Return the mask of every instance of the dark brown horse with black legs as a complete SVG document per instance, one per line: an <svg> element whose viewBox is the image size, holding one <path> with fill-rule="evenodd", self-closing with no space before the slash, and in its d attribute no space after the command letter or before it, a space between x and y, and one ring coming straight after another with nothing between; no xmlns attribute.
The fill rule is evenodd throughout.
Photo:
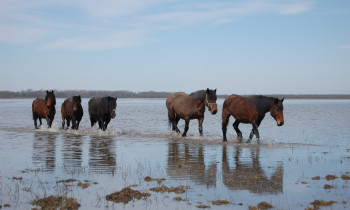
<svg viewBox="0 0 350 210"><path fill-rule="evenodd" d="M81 105L81 99L80 95L78 96L74 96L71 98L66 99L62 104L61 109L62 123L62 127L64 130L65 122L66 120L67 124L67 130L70 125L70 121L72 121L72 129L74 129L78 130L80 122L83 116L83 109Z"/></svg>
<svg viewBox="0 0 350 210"><path fill-rule="evenodd" d="M55 107L56 103L56 99L54 93L54 91L51 92L47 91L47 93L45 97L45 99L37 98L33 101L32 106L32 111L35 128L36 129L38 129L37 123L37 119L39 119L40 123L40 127L42 124L42 118L45 118L47 122L49 128L51 128L52 122L53 122L56 111Z"/></svg>
<svg viewBox="0 0 350 210"><path fill-rule="evenodd" d="M222 120L223 142L227 141L226 135L227 127L228 122L231 115L235 118L235 122L233 123L233 127L237 134L237 139L240 143L242 140L242 133L237 126L241 123L248 123L252 124L252 130L249 137L248 144L255 133L258 143L260 138L259 134L258 129L267 112L270 112L271 116L277 121L277 125L281 127L284 123L283 108L283 99L273 98L275 97L257 96L244 97L237 95L232 95L225 99L223 106L222 116Z"/></svg>
<svg viewBox="0 0 350 210"><path fill-rule="evenodd" d="M202 125L204 118L205 107L206 105L212 114L216 114L218 109L217 108L216 99L217 101L216 90L210 90L209 88L206 90L200 90L192 93L188 95L182 92L177 92L173 93L167 98L166 102L166 106L168 110L168 115L169 125L172 125L172 130L180 134L180 131L177 126L179 120L184 118L185 122L185 127L184 132L182 136L186 136L187 132L189 128L189 123L191 119L198 119L199 127L199 132L202 137L203 131Z"/></svg>

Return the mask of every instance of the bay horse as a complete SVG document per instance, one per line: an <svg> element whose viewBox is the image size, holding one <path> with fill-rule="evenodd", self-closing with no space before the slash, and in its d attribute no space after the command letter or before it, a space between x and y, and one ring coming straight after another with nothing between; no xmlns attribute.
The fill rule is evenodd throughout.
<svg viewBox="0 0 350 210"><path fill-rule="evenodd" d="M248 144L255 133L258 143L260 138L259 134L258 129L267 112L270 112L271 116L276 120L278 126L282 126L284 124L283 107L283 103L284 99L279 99L277 98L258 95L258 96L243 97L238 95L232 95L225 99L223 104L222 117L222 122L223 142L227 141L226 135L227 127L228 122L231 115L235 118L235 122L233 123L233 127L237 134L237 140L242 143L242 133L237 126L241 123L248 123L252 124L252 130L249 137Z"/></svg>
<svg viewBox="0 0 350 210"><path fill-rule="evenodd" d="M33 101L32 106L32 112L34 123L35 129L38 129L37 123L37 119L39 119L40 123L40 127L42 124L42 118L45 118L47 122L48 127L51 128L52 122L53 122L56 111L55 107L56 103L56 98L54 94L54 93L53 89L51 92L47 91L46 94L45 99L37 98Z"/></svg>
<svg viewBox="0 0 350 210"><path fill-rule="evenodd" d="M216 93L216 89L211 91L208 87L207 90L200 90L192 93L188 95L183 92L177 92L173 93L167 98L166 102L166 106L168 110L168 116L169 126L172 125L172 130L180 134L180 131L177 126L180 119L185 120L185 125L184 132L181 136L185 137L189 128L189 123L191 119L198 119L200 136L203 136L203 131L202 124L204 120L204 114L206 105L212 114L216 114L218 110L216 102L217 98Z"/></svg>
<svg viewBox="0 0 350 210"><path fill-rule="evenodd" d="M72 129L74 129L78 130L80 122L83 116L83 109L81 105L81 99L80 95L78 96L74 96L71 98L66 99L62 104L61 108L62 124L62 125L63 130L65 125L65 120L67 123L67 129L70 125L70 121L72 121Z"/></svg>

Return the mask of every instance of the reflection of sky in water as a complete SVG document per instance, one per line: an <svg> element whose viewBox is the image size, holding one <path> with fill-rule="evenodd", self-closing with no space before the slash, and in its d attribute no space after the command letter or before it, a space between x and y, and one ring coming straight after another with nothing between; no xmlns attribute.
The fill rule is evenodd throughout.
<svg viewBox="0 0 350 210"><path fill-rule="evenodd" d="M53 129L42 128L34 131L31 116L31 100L0 100L0 143L0 160L2 168L0 172L0 184L7 187L0 188L0 192L8 202L19 208L26 206L33 197L57 193L62 194L66 193L77 198L86 210L91 208L91 203L102 208L108 204L117 208L120 204L105 203L104 196L128 186L137 184L136 190L147 191L150 187L160 186L155 182L145 182L143 177L167 178L162 184L171 187L183 185L191 187L185 195L167 194L153 194L147 201L137 201L132 205L127 204L125 208L143 208L146 204L151 208L189 208L196 209L197 201L210 206L209 200L226 199L235 203L243 203L243 206L234 205L229 208L247 209L247 205L255 205L259 202L266 201L277 207L286 209L296 206L303 208L311 207L310 203L316 199L333 200L338 201L334 208L343 207L342 201L350 201L350 189L347 182L339 178L333 181L328 181L323 178L329 174L339 176L350 172L350 130L350 101L296 100L286 100L284 108L285 125L279 128L268 112L260 128L261 144L257 145L254 141L251 145L231 143L236 137L232 125L232 118L228 130L228 144L222 144L220 110L223 100L218 100L219 112L216 116L206 113L204 124L204 137L198 137L198 124L195 120L190 123L189 137L183 138L169 132L164 99L118 99L117 118L112 120L107 132L102 132L95 127L90 129L88 115L86 111L79 131L60 129L61 124L60 113L56 112ZM99 183L83 190L74 183L67 189L55 181L71 178L81 181L88 180ZM32 188L34 192L19 190L20 201L16 202L16 197L9 192L14 192L17 184L12 177L24 177L20 184L22 189ZM243 135L246 139L251 129L250 125L240 124ZM171 199L177 196L186 198L187 202L176 202ZM322 189L325 184L331 184L336 187L332 190ZM83 109L87 110L87 99L83 99ZM315 176L321 176L321 181L310 180ZM61 104L64 99L57 99L57 105ZM183 129L183 124L181 120L179 129Z"/></svg>

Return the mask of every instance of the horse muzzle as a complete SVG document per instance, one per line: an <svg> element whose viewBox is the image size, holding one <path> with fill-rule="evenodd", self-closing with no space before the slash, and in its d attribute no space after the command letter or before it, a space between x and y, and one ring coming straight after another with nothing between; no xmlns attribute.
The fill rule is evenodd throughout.
<svg viewBox="0 0 350 210"><path fill-rule="evenodd" d="M278 127L279 126L282 126L284 123L284 121L279 121L281 122L277 122Z"/></svg>
<svg viewBox="0 0 350 210"><path fill-rule="evenodd" d="M209 109L214 116L217 112L218 111L217 106L216 104L212 104L214 105L209 105Z"/></svg>

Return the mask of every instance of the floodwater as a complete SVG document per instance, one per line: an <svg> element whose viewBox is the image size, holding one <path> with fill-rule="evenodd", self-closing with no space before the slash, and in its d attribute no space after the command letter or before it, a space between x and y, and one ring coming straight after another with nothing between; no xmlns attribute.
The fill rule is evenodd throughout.
<svg viewBox="0 0 350 210"><path fill-rule="evenodd" d="M203 127L204 137L198 136L198 121L191 121L187 137L183 138L169 130L165 103L165 99L117 99L117 117L111 121L106 132L90 127L87 104L89 99L83 99L84 116L78 131L61 129L60 107L64 99L57 99L56 114L52 128L48 129L44 119L42 128L35 131L31 113L32 100L25 99L0 100L0 205L9 204L9 209L20 209L41 208L30 203L35 200L51 196L63 196L75 198L81 205L80 209L197 209L201 204L216 209L246 209L250 206L256 206L261 202L266 202L278 209L303 209L314 206L310 203L316 200L335 201L328 209L350 209L350 180L345 179L350 173L350 100L285 100L284 105L285 124L279 128L268 112L259 129L261 139L258 145L255 139L251 144L233 142L236 136L232 127L232 117L228 129L228 143L222 143L221 123L222 99L218 100L218 114L212 115L206 110ZM142 193L149 192L151 197L133 200L125 204L106 200L107 195L121 190L127 186ZM180 194L173 192L155 192L149 189L160 186L181 187L186 191ZM240 124L244 140L248 137L251 129L250 125ZM222 205L214 205L211 201L226 200L230 204ZM163 180L145 181L146 176ZM181 119L179 127L183 131L184 123ZM326 179L326 175L335 175L334 179ZM73 179L72 183L63 181ZM84 188L79 183L87 184ZM175 196L182 199L174 200Z"/></svg>

